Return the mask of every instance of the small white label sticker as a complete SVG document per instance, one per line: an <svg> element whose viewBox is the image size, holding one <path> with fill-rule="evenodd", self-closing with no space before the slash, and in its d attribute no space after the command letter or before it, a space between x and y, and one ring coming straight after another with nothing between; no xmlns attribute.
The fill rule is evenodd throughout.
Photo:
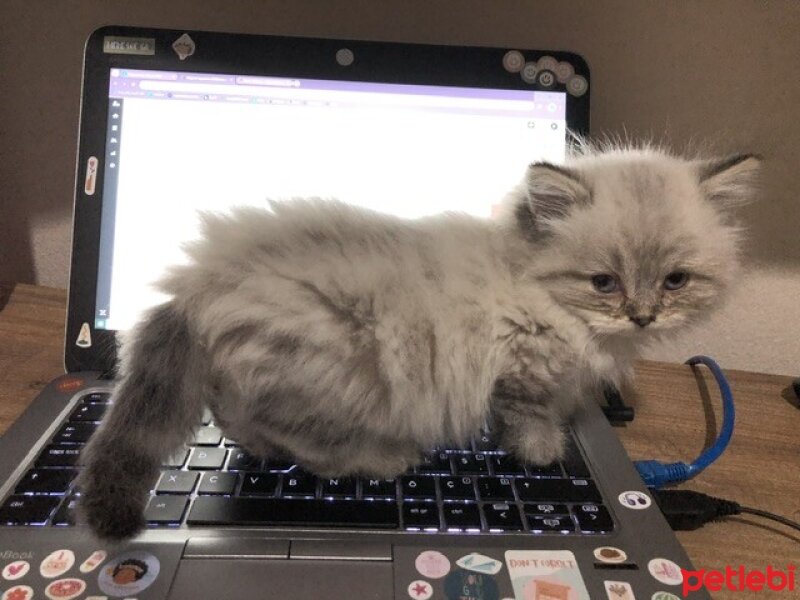
<svg viewBox="0 0 800 600"><path fill-rule="evenodd" d="M477 553L471 553L457 560L457 565L463 568L471 571L493 575L497 574L502 569L503 563L490 557Z"/></svg>
<svg viewBox="0 0 800 600"><path fill-rule="evenodd" d="M155 38L124 37L114 36L105 36L103 43L103 52L113 54L146 55L155 55Z"/></svg>
<svg viewBox="0 0 800 600"><path fill-rule="evenodd" d="M574 555L571 551L559 550L507 550L505 554L505 560L516 598L569 598L569 600L591 600Z"/></svg>
<svg viewBox="0 0 800 600"><path fill-rule="evenodd" d="M40 573L43 578L55 578L67 572L73 565L75 561L75 555L71 550L65 549L61 549L53 552L42 560L40 567Z"/></svg>
<svg viewBox="0 0 800 600"><path fill-rule="evenodd" d="M8 564L3 568L2 573L3 579L12 581L24 577L30 569L30 564L24 560L18 560Z"/></svg>
<svg viewBox="0 0 800 600"><path fill-rule="evenodd" d="M627 491L621 493L618 497L619 502L625 507L635 510L641 510L649 508L652 503L651 499L648 495L638 491Z"/></svg>
<svg viewBox="0 0 800 600"><path fill-rule="evenodd" d="M98 550L93 553L83 562L79 568L80 572L85 573L91 572L105 560L107 553L102 550Z"/></svg>
<svg viewBox="0 0 800 600"><path fill-rule="evenodd" d="M84 592L86 588L86 584L83 580L74 578L67 578L65 579L60 579L49 584L45 590L45 595L51 600L71 600L76 598Z"/></svg>
<svg viewBox="0 0 800 600"><path fill-rule="evenodd" d="M429 600L433 595L433 588L428 582L421 580L412 581L407 590L409 597L415 600Z"/></svg>
<svg viewBox="0 0 800 600"><path fill-rule="evenodd" d="M683 580L681 569L676 563L668 559L660 558L656 558L649 561L648 565L648 569L651 575L658 581L667 585L679 585Z"/></svg>
<svg viewBox="0 0 800 600"><path fill-rule="evenodd" d="M172 48L176 53L181 61L193 55L195 52L196 47L194 42L188 34L184 33L172 44Z"/></svg>
<svg viewBox="0 0 800 600"><path fill-rule="evenodd" d="M84 322L81 327L78 337L76 341L76 345L82 348L89 348L92 344L90 327L88 322Z"/></svg>
<svg viewBox="0 0 800 600"><path fill-rule="evenodd" d="M607 546L603 546L594 549L593 553L596 560L605 563L621 563L627 561L627 554L619 548Z"/></svg>
<svg viewBox="0 0 800 600"><path fill-rule="evenodd" d="M422 552L418 555L415 561L415 566L418 572L423 576L433 579L437 579L445 576L450 570L451 564L448 558L440 552L432 550Z"/></svg>
<svg viewBox="0 0 800 600"><path fill-rule="evenodd" d="M608 600L636 600L631 586L628 582L614 581L604 581L604 584Z"/></svg>
<svg viewBox="0 0 800 600"><path fill-rule="evenodd" d="M5 591L0 599L5 600L31 600L34 595L33 589L31 587L23 585L17 585Z"/></svg>
<svg viewBox="0 0 800 600"><path fill-rule="evenodd" d="M98 159L94 156L90 156L87 161L85 183L84 190L85 194L90 196L95 193L98 164Z"/></svg>

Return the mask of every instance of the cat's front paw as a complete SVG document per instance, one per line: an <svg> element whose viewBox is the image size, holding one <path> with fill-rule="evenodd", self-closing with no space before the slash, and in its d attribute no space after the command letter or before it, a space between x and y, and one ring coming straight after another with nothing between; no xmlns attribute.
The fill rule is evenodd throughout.
<svg viewBox="0 0 800 600"><path fill-rule="evenodd" d="M523 463L543 466L552 464L564 457L566 445L566 436L563 430L554 425L543 426L539 423L524 427L517 427L512 430L506 431L503 437L503 445L517 457Z"/></svg>

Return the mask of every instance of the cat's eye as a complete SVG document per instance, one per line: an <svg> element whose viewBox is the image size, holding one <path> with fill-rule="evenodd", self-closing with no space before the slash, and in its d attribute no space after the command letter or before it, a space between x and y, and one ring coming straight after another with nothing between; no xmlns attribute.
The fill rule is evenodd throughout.
<svg viewBox="0 0 800 600"><path fill-rule="evenodd" d="M614 276L607 274L599 274L592 277L591 280L593 286L598 292L605 293L611 293L617 291L619 286L617 280Z"/></svg>
<svg viewBox="0 0 800 600"><path fill-rule="evenodd" d="M664 281L664 288L668 290L677 290L683 288L689 280L689 274L682 271L676 271L667 275Z"/></svg>

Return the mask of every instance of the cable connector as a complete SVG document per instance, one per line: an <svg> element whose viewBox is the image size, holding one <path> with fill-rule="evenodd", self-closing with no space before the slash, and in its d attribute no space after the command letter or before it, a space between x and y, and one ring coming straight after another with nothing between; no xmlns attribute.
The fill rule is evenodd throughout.
<svg viewBox="0 0 800 600"><path fill-rule="evenodd" d="M667 485L678 483L685 481L690 477L690 467L683 462L669 463L665 463L655 460L640 460L634 461L634 465L646 485L650 488L659 489Z"/></svg>
<svg viewBox="0 0 800 600"><path fill-rule="evenodd" d="M721 519L728 516L740 514L741 506L735 502L717 498L698 492L687 490L651 490L656 502L673 530L695 530L710 521Z"/></svg>

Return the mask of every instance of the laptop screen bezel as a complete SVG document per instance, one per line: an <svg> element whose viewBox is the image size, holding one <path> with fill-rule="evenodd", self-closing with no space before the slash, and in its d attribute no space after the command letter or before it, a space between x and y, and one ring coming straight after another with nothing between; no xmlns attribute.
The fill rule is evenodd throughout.
<svg viewBox="0 0 800 600"><path fill-rule="evenodd" d="M503 68L503 57L513 48L468 47L219 33L123 27L102 27L91 34L86 42L74 203L74 220L69 295L65 343L65 366L68 372L89 371L113 373L116 362L116 331L94 328L103 197L103 158L106 154L109 79L111 69L137 69L284 77L531 91L564 91L564 84L558 83L549 87L527 82L517 73ZM588 134L590 95L588 91L580 96L566 94L566 127L579 134ZM571 52L540 50L520 50L529 62L547 56L570 63L578 74L590 82L589 68L582 57ZM182 60L172 48L173 42L186 33L195 43L194 54ZM91 156L99 161L93 194L87 194L84 188L87 165ZM113 51L104 51L104 41L110 38L140 39L128 47L119 46ZM343 47L352 50L355 59L350 65L340 65L334 57ZM77 344L83 325L88 323L91 343Z"/></svg>

